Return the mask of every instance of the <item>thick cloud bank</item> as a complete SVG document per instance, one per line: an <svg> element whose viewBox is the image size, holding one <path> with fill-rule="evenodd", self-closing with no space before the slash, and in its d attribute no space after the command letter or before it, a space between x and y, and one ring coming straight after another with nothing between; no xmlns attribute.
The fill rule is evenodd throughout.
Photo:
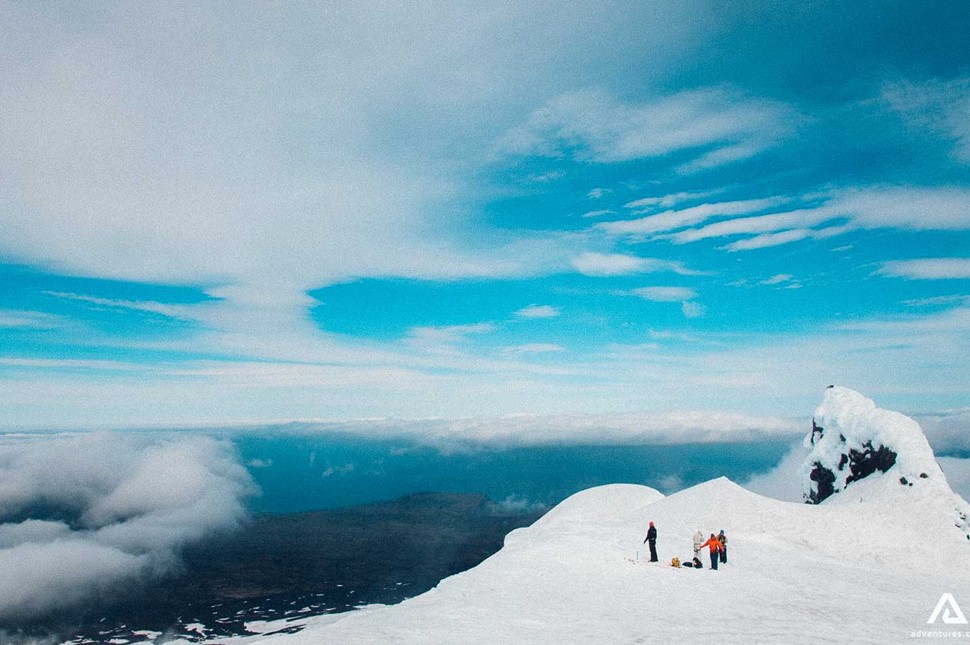
<svg viewBox="0 0 970 645"><path fill-rule="evenodd" d="M18 439L5 438L0 448L0 625L34 620L84 602L107 598L133 584L165 574L178 566L180 548L214 532L234 528L245 515L244 498L255 490L253 483L228 444L203 437L163 439L100 433L85 436Z"/></svg>
<svg viewBox="0 0 970 645"><path fill-rule="evenodd" d="M503 417L454 419L432 418L411 420L389 419L373 419L336 422L297 422L279 426L270 426L275 433L322 434L332 433L380 439L413 440L449 451L485 446L497 448L554 445L664 445L688 443L749 442L769 440L794 440L804 434L798 420L780 417L752 416L727 412L663 411L662 412L607 415L516 415Z"/></svg>

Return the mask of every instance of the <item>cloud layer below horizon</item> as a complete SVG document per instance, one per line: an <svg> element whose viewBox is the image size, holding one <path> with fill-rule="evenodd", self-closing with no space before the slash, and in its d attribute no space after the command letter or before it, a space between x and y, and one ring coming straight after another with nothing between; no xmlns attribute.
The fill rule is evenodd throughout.
<svg viewBox="0 0 970 645"><path fill-rule="evenodd" d="M90 435L50 437L0 437L0 588L0 623L14 625L71 609L81 604L114 599L126 590L178 570L182 548L217 533L234 529L246 514L244 499L255 492L254 484L227 444L206 437L150 438L122 434L96 433Z"/></svg>

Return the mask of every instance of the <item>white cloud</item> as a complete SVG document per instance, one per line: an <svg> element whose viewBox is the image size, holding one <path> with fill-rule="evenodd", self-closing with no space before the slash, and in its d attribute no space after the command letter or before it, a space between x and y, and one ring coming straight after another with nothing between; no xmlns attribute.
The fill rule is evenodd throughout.
<svg viewBox="0 0 970 645"><path fill-rule="evenodd" d="M676 151L707 149L692 162L682 167L685 172L718 166L752 157L771 147L789 134L797 118L787 106L766 100L750 98L728 88L721 87L685 91L639 104L625 104L602 92L582 91L561 95L533 114L527 124L507 132L500 147L508 153L524 155L555 155L570 154L580 159L601 163L610 163L650 157L661 157Z"/></svg>
<svg viewBox="0 0 970 645"><path fill-rule="evenodd" d="M464 325L430 326L413 327L408 332L409 338L417 342L428 343L448 344L463 341L470 336L490 333L497 328L493 323L484 322Z"/></svg>
<svg viewBox="0 0 970 645"><path fill-rule="evenodd" d="M774 247L785 244L796 242L813 236L813 232L809 229L793 229L774 233L770 233L758 235L754 237L736 241L724 246L723 249L729 251L743 251Z"/></svg>
<svg viewBox="0 0 970 645"><path fill-rule="evenodd" d="M336 475L347 475L353 473L356 468L355 463L347 463L340 466L328 466L321 474L321 478L329 478Z"/></svg>
<svg viewBox="0 0 970 645"><path fill-rule="evenodd" d="M104 298L72 293L45 291L44 294L64 299L68 299L87 303L102 307L119 308L156 314L177 318L188 318L190 307L149 301L138 301Z"/></svg>
<svg viewBox="0 0 970 645"><path fill-rule="evenodd" d="M513 355L518 355L537 354L563 352L566 349L559 345L550 343L532 343L515 346L505 348L504 352Z"/></svg>
<svg viewBox="0 0 970 645"><path fill-rule="evenodd" d="M761 281L760 284L765 285L775 285L790 281L793 277L792 274L776 274L776 275Z"/></svg>
<svg viewBox="0 0 970 645"><path fill-rule="evenodd" d="M462 203L478 189L454 163L456 149L474 163L482 162L480 141L493 138L520 115L521 105L496 110L497 85L479 82L484 75L533 88L528 76L546 73L506 58L525 43L496 54L494 39L509 29L545 21L526 8L506 7L506 20L493 21L475 8L436 8L434 21L421 18L421 11L360 6L348 10L344 20L319 39L323 9L304 5L286 16L205 7L101 12L75 21L38 7L11 15L0 26L0 58L23 63L1 67L0 128L0 176L4 177L4 204L0 227L0 256L63 274L209 287L225 285L273 294L288 302L308 289L364 277L406 277L446 280L474 277L533 276L566 269L575 250L558 235L500 232L475 223ZM284 308L272 303L272 315L251 299L230 302L238 292L229 290L226 302L171 309L161 303L87 299L88 304L203 318L218 332L216 352L258 330L243 315L281 319ZM293 305L282 329L310 331L305 310ZM224 29L250 45L246 53L204 45L224 39ZM560 90L547 86L524 99L536 106ZM262 345L280 345L273 325L262 331ZM594 33L606 29L599 21L580 20ZM437 63L447 51L454 57L446 70ZM289 55L270 55L285 41ZM387 36L361 49L375 32ZM399 146L386 145L385 133L392 133Z"/></svg>
<svg viewBox="0 0 970 645"><path fill-rule="evenodd" d="M682 302L690 300L696 297L697 293L693 289L682 287L658 286L635 288L629 293L638 297L648 300L660 302Z"/></svg>
<svg viewBox="0 0 970 645"><path fill-rule="evenodd" d="M644 273L669 271L683 275L697 275L697 273L686 268L679 262L621 254L608 254L592 252L586 252L573 259L572 266L579 272L587 276L603 277Z"/></svg>
<svg viewBox="0 0 970 645"><path fill-rule="evenodd" d="M681 306L682 312L686 318L696 318L704 316L706 312L706 307L699 303L692 301L684 301Z"/></svg>
<svg viewBox="0 0 970 645"><path fill-rule="evenodd" d="M710 238L747 234L771 232L805 226L809 226L820 223L834 217L823 209L801 209L794 211L749 217L730 219L713 223L698 229L691 229L672 234L671 239L676 243L682 244Z"/></svg>
<svg viewBox="0 0 970 645"><path fill-rule="evenodd" d="M552 318L560 315L560 310L550 305L537 305L533 304L521 309L515 312L515 316L520 318L531 319Z"/></svg>
<svg viewBox="0 0 970 645"><path fill-rule="evenodd" d="M771 197L766 199L744 200L704 204L680 210L672 210L634 220L622 220L597 224L596 228L612 235L626 235L636 237L642 237L686 227L717 217L752 213L772 208L787 201L783 198Z"/></svg>
<svg viewBox="0 0 970 645"><path fill-rule="evenodd" d="M970 279L970 258L926 258L922 259L889 261L884 263L877 273L885 276L900 277L911 279L926 280L951 279Z"/></svg>
<svg viewBox="0 0 970 645"><path fill-rule="evenodd" d="M756 493L784 501L797 502L804 502L803 492L805 483L803 480L801 466L808 457L810 451L799 443L793 446L776 467L766 473L758 474L753 476L743 483L744 487Z"/></svg>
<svg viewBox="0 0 970 645"><path fill-rule="evenodd" d="M906 81L885 84L881 97L895 110L908 120L911 125L951 141L953 148L952 152L954 157L964 162L970 162L970 77L947 81L933 80L918 83Z"/></svg>
<svg viewBox="0 0 970 645"><path fill-rule="evenodd" d="M600 210L595 210L586 212L581 215L581 217L586 218L596 218L611 214L615 214L615 211L608 209L602 209Z"/></svg>
<svg viewBox="0 0 970 645"><path fill-rule="evenodd" d="M539 502L533 502L522 496L514 495L510 495L501 501L491 505L492 511L501 514L520 514L542 512L548 510L548 506Z"/></svg>
<svg viewBox="0 0 970 645"><path fill-rule="evenodd" d="M32 329L48 329L58 327L63 325L64 321L57 317L51 314L40 312L30 311L8 310L0 309L0 329L13 329L17 328Z"/></svg>
<svg viewBox="0 0 970 645"><path fill-rule="evenodd" d="M824 208L834 215L843 215L851 218L856 225L866 228L881 228L885 227L909 230L970 230L970 188L954 187L901 187L874 187L844 190L838 193Z"/></svg>
<svg viewBox="0 0 970 645"><path fill-rule="evenodd" d="M37 368L59 370L92 370L115 371L151 371L159 369L154 366L130 362L102 359L55 359L12 357L0 357L0 366L16 368Z"/></svg>
<svg viewBox="0 0 970 645"><path fill-rule="evenodd" d="M607 193L612 192L608 189L600 188L592 188L587 194L587 198L597 200L603 198Z"/></svg>
<svg viewBox="0 0 970 645"><path fill-rule="evenodd" d="M543 173L531 174L527 177L528 182L539 183L548 183L553 182L564 177L566 173L562 171L551 171Z"/></svg>
<svg viewBox="0 0 970 645"><path fill-rule="evenodd" d="M943 306L966 305L970 304L970 295L950 295L948 296L938 296L923 298L904 300L902 304L912 307L939 306Z"/></svg>
<svg viewBox="0 0 970 645"><path fill-rule="evenodd" d="M453 449L465 445L525 446L555 444L582 445L593 442L599 445L639 445L730 442L754 442L768 439L783 440L804 436L809 426L805 420L714 411L682 411L660 410L659 411L618 414L603 414L547 415L523 414L481 418L399 419L357 420L334 422L309 422L287 430L309 434L338 432L385 438L402 438Z"/></svg>
<svg viewBox="0 0 970 645"><path fill-rule="evenodd" d="M965 499L970 498L970 459L966 459L953 457L938 457L937 461L943 471L948 483L953 491Z"/></svg>
<svg viewBox="0 0 970 645"><path fill-rule="evenodd" d="M966 456L970 455L970 407L961 409L947 410L932 413L912 414L913 418L918 422L926 435L936 455L959 455Z"/></svg>
<svg viewBox="0 0 970 645"><path fill-rule="evenodd" d="M770 209L791 200L775 197L765 199L702 205L678 211L670 211L636 220L599 223L595 228L616 235L628 235L634 237L666 237L679 244L714 238L746 235L751 236L725 245L723 249L729 251L745 251L772 247L808 239L823 239L840 235L855 229L890 228L914 230L970 230L970 190L956 187L886 187L876 186L835 191L815 197L824 200L819 205L795 210L726 219L695 228L687 228L717 216L741 215ZM657 235L667 231L676 231L665 236Z"/></svg>
<svg viewBox="0 0 970 645"><path fill-rule="evenodd" d="M687 201L694 201L704 199L719 193L722 190L711 190L700 192L688 192L684 191L660 196L648 197L642 198L625 203L624 207L628 209L636 209L635 212L640 209L655 208L657 207L670 209L682 202Z"/></svg>
<svg viewBox="0 0 970 645"><path fill-rule="evenodd" d="M201 437L160 440L109 434L95 434L78 437L54 437L4 438L0 443L0 554L0 618L6 621L36 618L83 603L115 587L164 575L176 566L181 548L214 532L234 528L244 515L243 498L254 490L251 480L226 445ZM43 508L57 509L56 518L33 516Z"/></svg>

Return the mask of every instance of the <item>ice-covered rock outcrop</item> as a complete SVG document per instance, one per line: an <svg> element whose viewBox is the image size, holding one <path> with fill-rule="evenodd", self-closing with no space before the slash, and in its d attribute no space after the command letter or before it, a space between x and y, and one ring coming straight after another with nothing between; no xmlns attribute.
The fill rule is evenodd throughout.
<svg viewBox="0 0 970 645"><path fill-rule="evenodd" d="M805 447L811 451L802 467L805 499L808 503L818 504L850 487L852 491L862 493L865 498L891 498L904 489L915 495L926 495L951 499L954 510L954 523L970 537L967 503L950 489L929 443L917 422L903 414L878 408L872 400L848 388L830 386L813 418L811 434L805 438Z"/></svg>

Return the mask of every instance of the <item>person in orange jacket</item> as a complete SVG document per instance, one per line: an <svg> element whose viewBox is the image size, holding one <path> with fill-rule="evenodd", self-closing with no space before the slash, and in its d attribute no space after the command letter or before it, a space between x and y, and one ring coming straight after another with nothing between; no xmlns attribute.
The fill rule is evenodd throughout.
<svg viewBox="0 0 970 645"><path fill-rule="evenodd" d="M711 569L716 570L718 569L719 556L719 552L721 548L721 544L716 535L711 533L710 538L700 547L702 548L706 546L709 547L711 565Z"/></svg>

